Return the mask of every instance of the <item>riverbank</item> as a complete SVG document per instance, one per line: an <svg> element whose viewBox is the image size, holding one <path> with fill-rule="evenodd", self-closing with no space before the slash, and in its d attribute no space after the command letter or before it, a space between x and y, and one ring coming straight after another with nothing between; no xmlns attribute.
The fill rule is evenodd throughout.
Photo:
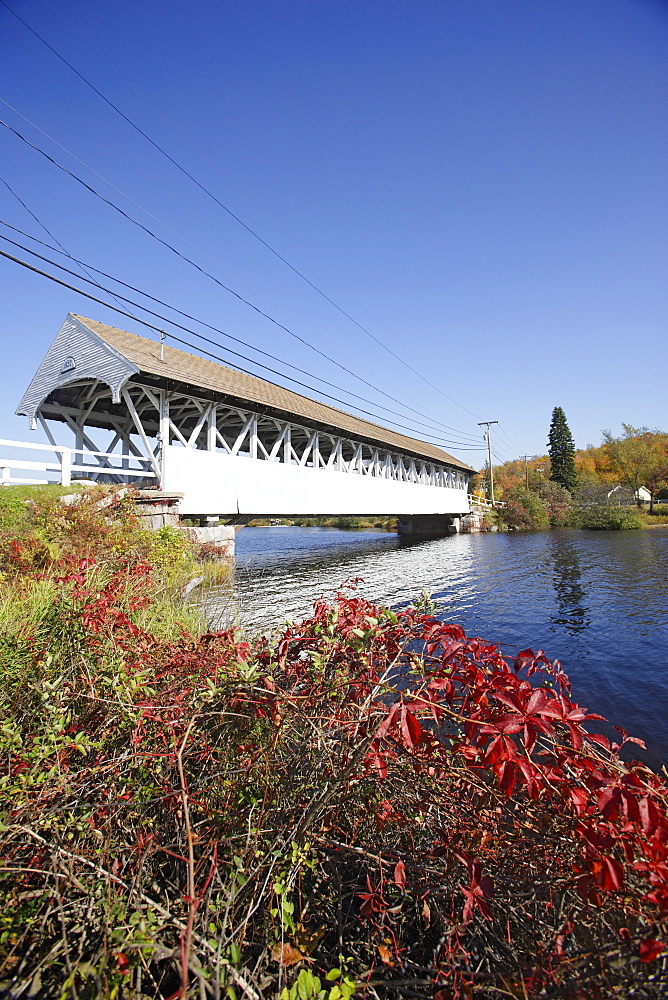
<svg viewBox="0 0 668 1000"><path fill-rule="evenodd" d="M376 530L392 532L397 532L397 518L393 516L383 516L375 517L351 515L340 515L338 516L324 516L281 518L257 518L249 522L249 527L283 526L295 527L329 527L344 530Z"/></svg>
<svg viewBox="0 0 668 1000"><path fill-rule="evenodd" d="M347 589L297 624L249 642L239 632L203 633L179 606L167 616L166 601L190 556L153 557L129 510L121 503L101 521L89 518L85 504L52 512L60 524L49 525L45 509L34 520L42 549L2 534L2 604L23 616L8 632L6 611L0 645L3 774L0 783L0 988L9 995L141 998L207 996L339 1000L355 994L390 998L408 990L416 997L491 997L510 990L528 998L585 989L606 997L631 982L658 998L667 985L661 963L668 884L658 857L668 833L668 791L652 772L622 762L604 737L592 738L582 726L597 719L580 710L560 667L529 651L504 660L496 647L441 621L427 604L391 612Z"/></svg>

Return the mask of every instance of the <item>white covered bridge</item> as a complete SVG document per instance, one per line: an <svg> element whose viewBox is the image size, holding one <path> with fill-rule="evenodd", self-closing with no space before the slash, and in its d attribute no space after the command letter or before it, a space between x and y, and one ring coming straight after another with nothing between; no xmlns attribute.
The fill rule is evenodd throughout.
<svg viewBox="0 0 668 1000"><path fill-rule="evenodd" d="M388 429L260 379L108 325L69 314L16 410L35 426L41 424L64 466L71 465L71 477L134 483L181 495L180 514L189 517L234 519L240 524L254 516L325 515L397 515L405 531L455 531L459 518L469 512L468 486L473 469L436 447ZM74 436L73 448L56 447L50 424L55 420L70 426Z"/></svg>

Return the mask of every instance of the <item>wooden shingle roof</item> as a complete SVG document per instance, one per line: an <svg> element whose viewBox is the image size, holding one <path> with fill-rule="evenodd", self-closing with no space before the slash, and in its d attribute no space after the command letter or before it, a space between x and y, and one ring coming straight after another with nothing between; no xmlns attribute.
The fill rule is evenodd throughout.
<svg viewBox="0 0 668 1000"><path fill-rule="evenodd" d="M160 359L161 347L157 342L81 316L73 317L122 355L144 374L182 384L186 392L199 388L235 400L241 400L277 411L296 422L301 418L306 422L326 426L344 435L377 443L395 450L411 453L422 458L448 465L470 472L472 468L435 446L396 432L338 409L286 389L278 385L227 367L219 363L164 345L164 360Z"/></svg>

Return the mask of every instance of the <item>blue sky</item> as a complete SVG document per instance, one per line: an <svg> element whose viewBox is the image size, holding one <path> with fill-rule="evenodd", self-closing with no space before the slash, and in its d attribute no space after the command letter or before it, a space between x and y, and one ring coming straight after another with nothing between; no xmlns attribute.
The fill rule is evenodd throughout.
<svg viewBox="0 0 668 1000"><path fill-rule="evenodd" d="M0 184L0 219L51 244L51 240L16 195L70 254L305 370L309 377L280 369L308 383L314 375L338 385L329 391L353 411L357 392L387 425L381 404L403 414L392 419L479 467L485 456L477 421L497 418L496 459L544 452L552 407L564 408L578 447L599 442L602 428L620 429L621 421L667 429L666 359L668 194L666 190L668 61L668 5L648 0L414 0L410 2L139 0L92 4L77 0L7 0L11 8L126 115L340 309L316 291L174 167L0 3L0 118L246 299L372 385L364 384L253 311L89 192L5 128L0 128L0 173L14 193ZM41 440L13 410L68 310L150 336L140 325L0 258L3 388L0 400L0 437ZM73 266L1 225L0 233ZM41 265L0 240L0 249ZM185 320L196 331L223 338Z"/></svg>

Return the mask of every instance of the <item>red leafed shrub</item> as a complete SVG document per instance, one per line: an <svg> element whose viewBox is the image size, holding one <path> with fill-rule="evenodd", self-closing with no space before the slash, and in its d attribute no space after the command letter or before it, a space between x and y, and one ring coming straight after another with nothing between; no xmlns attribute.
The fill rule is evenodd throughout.
<svg viewBox="0 0 668 1000"><path fill-rule="evenodd" d="M235 631L161 641L134 626L119 579L95 592L86 565L62 583L70 629L79 615L84 640L73 649L53 626L58 641L35 649L36 673L6 693L2 782L0 979L21 996L38 983L40 997L61 997L64 983L72 984L80 998L99 996L293 995L336 1000L355 991L373 997L493 998L666 996L665 945L668 940L668 790L657 774L619 758L620 748L638 743L622 731L615 744L584 729L601 717L576 704L566 675L540 649L505 658L496 646L434 619L425 607L390 613L347 591L274 638L245 643Z"/></svg>

